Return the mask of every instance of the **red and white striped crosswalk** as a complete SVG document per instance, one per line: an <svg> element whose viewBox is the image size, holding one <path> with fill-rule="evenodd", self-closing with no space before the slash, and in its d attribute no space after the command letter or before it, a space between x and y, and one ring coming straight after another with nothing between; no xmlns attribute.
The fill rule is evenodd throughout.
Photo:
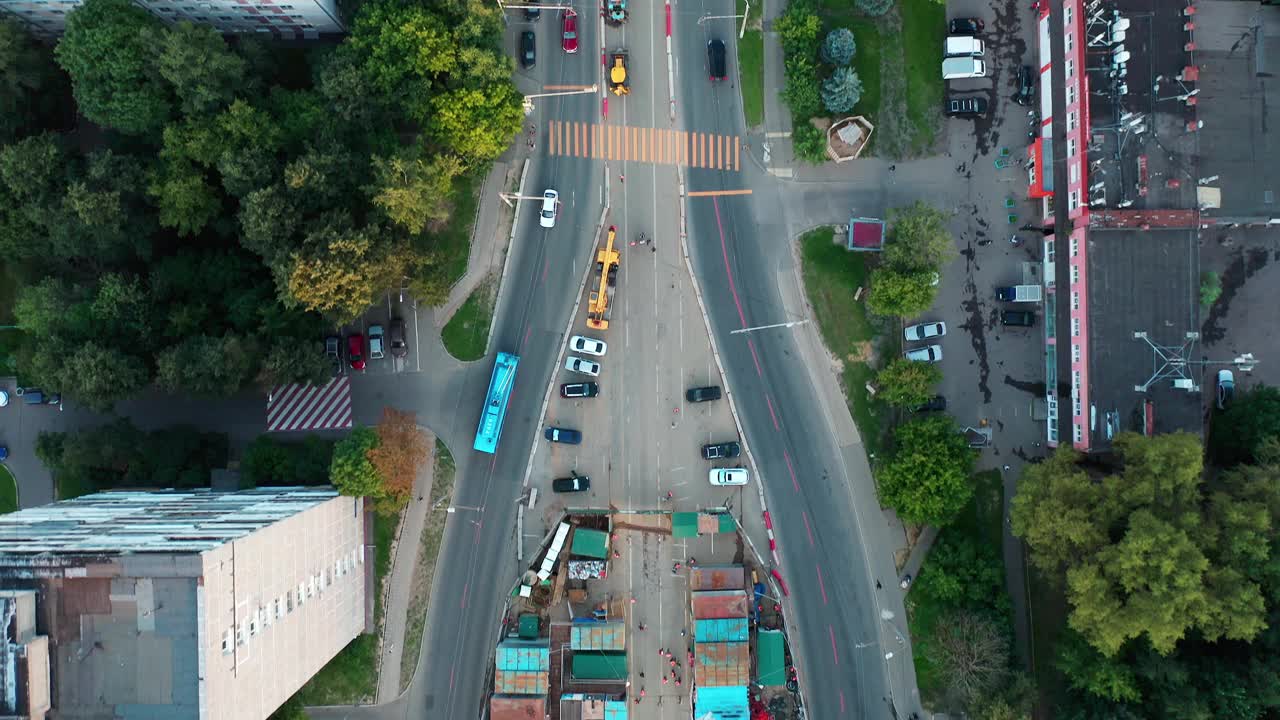
<svg viewBox="0 0 1280 720"><path fill-rule="evenodd" d="M326 385L292 384L276 386L268 398L267 427L268 432L308 431L330 429L346 429L352 427L352 407L350 381L348 377L334 377Z"/></svg>

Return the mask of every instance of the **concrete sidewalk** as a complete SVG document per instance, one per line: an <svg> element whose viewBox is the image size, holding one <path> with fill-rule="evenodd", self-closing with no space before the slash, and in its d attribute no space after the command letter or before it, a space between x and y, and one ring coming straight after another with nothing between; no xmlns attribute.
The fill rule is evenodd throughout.
<svg viewBox="0 0 1280 720"><path fill-rule="evenodd" d="M403 514L392 549L392 562L384 592L384 612L378 668L378 684L374 704L387 703L399 697L402 658L405 631L422 535L429 508L430 497L434 476L436 437L431 431L420 427L427 437L428 444L432 451L427 461L419 468L410 501Z"/></svg>

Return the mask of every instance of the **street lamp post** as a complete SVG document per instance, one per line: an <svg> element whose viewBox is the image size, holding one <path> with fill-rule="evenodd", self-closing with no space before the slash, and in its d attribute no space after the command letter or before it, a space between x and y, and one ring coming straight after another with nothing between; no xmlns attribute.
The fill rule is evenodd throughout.
<svg viewBox="0 0 1280 720"><path fill-rule="evenodd" d="M531 99L537 98L563 96L594 93L598 90L598 85L593 85L573 90L565 91L525 95L523 101L524 111L526 115L530 114L534 108L534 104Z"/></svg>

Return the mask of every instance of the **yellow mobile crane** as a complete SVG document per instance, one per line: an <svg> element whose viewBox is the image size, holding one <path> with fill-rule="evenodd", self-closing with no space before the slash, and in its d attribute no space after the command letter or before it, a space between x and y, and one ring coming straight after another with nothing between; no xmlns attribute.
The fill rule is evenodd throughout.
<svg viewBox="0 0 1280 720"><path fill-rule="evenodd" d="M607 330L616 287L616 278L619 265L619 253L613 248L616 235L616 226L610 226L608 230L606 246L598 251L595 271L593 278L593 287L589 299L587 324L590 329Z"/></svg>

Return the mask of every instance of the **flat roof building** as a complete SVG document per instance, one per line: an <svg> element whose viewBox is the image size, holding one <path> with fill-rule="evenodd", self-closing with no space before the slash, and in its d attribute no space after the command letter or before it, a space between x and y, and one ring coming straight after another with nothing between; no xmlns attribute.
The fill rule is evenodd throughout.
<svg viewBox="0 0 1280 720"><path fill-rule="evenodd" d="M263 35L283 39L317 39L323 34L337 34L345 32L336 0L202 0L198 2L180 2L176 0L134 0L135 4L169 23L186 21L199 25L207 25L226 35L243 34ZM48 38L56 37L64 33L66 16L81 4L84 0L0 0L0 15L9 15L23 24L31 33Z"/></svg>
<svg viewBox="0 0 1280 720"><path fill-rule="evenodd" d="M281 705L350 641L366 630L372 563L365 563L367 527L362 499L338 495L330 488L265 488L235 492L204 490L100 493L0 516L0 587L36 591L36 630L49 638L53 714L61 718L262 720Z"/></svg>

